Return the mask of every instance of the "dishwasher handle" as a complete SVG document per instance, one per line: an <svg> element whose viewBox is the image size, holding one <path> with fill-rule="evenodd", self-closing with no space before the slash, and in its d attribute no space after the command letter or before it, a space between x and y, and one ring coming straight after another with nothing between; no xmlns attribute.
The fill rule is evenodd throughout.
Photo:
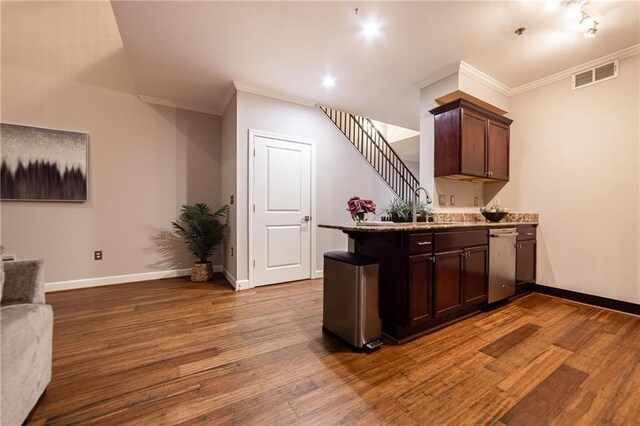
<svg viewBox="0 0 640 426"><path fill-rule="evenodd" d="M516 237L520 234L516 232L517 233L513 233L493 234L489 236L492 238L511 238Z"/></svg>

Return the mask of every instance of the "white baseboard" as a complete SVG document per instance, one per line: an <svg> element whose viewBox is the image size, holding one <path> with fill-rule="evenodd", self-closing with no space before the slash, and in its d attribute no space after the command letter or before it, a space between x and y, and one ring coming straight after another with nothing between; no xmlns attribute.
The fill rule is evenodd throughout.
<svg viewBox="0 0 640 426"><path fill-rule="evenodd" d="M314 276L311 278L314 279L323 278L323 270L317 270L316 272L315 270Z"/></svg>
<svg viewBox="0 0 640 426"><path fill-rule="evenodd" d="M222 271L226 278L236 291L250 289L248 288L253 288L250 285L248 280L237 280L236 277L231 274L228 270L224 269L224 267L221 267Z"/></svg>
<svg viewBox="0 0 640 426"><path fill-rule="evenodd" d="M235 287L236 291L245 290L250 289L255 287L251 285L250 284L249 280L238 280L236 281L236 285Z"/></svg>
<svg viewBox="0 0 640 426"><path fill-rule="evenodd" d="M119 284L160 279L187 276L191 274L192 270L191 268L160 271L112 276L91 278L76 280L45 283L45 292L49 292L74 289ZM223 272L222 265L213 265L213 272Z"/></svg>

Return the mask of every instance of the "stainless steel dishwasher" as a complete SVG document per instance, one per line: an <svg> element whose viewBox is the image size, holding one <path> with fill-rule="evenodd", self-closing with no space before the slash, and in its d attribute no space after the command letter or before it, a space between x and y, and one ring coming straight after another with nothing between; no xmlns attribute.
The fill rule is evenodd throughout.
<svg viewBox="0 0 640 426"><path fill-rule="evenodd" d="M323 330L328 331L359 350L374 350L382 344L381 322L378 309L378 283L379 261L371 257L349 252L334 251L325 253L324 258L323 318Z"/></svg>
<svg viewBox="0 0 640 426"><path fill-rule="evenodd" d="M516 291L516 241L517 233L515 228L503 228L499 229L491 229L489 233L490 237L489 248L490 255L489 262L489 277L488 302L490 303L505 299L514 295Z"/></svg>

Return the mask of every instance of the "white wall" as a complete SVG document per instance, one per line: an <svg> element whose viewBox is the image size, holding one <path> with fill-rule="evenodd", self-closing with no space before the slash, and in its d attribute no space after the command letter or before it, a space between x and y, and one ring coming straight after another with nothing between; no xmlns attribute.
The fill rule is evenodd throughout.
<svg viewBox="0 0 640 426"><path fill-rule="evenodd" d="M237 234L237 202L235 204L237 180L237 96L234 95L222 117L221 124L221 195L223 202L229 204L229 215L228 219L229 229L228 237L225 242L223 261L224 270L228 280L235 286L236 282L237 267L236 258ZM234 203L231 205L231 197L234 196Z"/></svg>
<svg viewBox="0 0 640 426"><path fill-rule="evenodd" d="M189 267L192 259L181 244L174 247L176 253L163 255L158 252L160 242L154 239L162 229L169 229L182 204L202 201L218 207L220 201L220 117L145 104L136 97L109 2L2 2L2 35L1 118L3 122L89 133L89 201L84 203L46 202L1 202L2 242L6 253L16 254L21 258L41 257L45 260L46 282L52 282L145 273ZM93 261L94 250L103 250L103 261Z"/></svg>
<svg viewBox="0 0 640 426"><path fill-rule="evenodd" d="M510 98L510 114L514 120L511 132L511 180L499 194L503 203L514 210L539 212L541 222L538 234L538 282L542 284L636 303L640 303L640 213L640 118L639 55L621 61L618 78L573 91L570 78Z"/></svg>
<svg viewBox="0 0 640 426"><path fill-rule="evenodd" d="M237 165L238 169L237 206L237 280L248 280L248 237L247 233L248 217L248 129L268 131L316 140L316 170L317 178L316 187L317 195L315 224L326 223L330 224L351 222L350 216L346 210L346 201L353 195L372 199L381 207L394 197L391 191L350 143L318 108L305 106L238 91L238 152ZM317 234L315 267L318 272L322 270L323 253L332 250L347 250L347 236L336 230L318 229Z"/></svg>

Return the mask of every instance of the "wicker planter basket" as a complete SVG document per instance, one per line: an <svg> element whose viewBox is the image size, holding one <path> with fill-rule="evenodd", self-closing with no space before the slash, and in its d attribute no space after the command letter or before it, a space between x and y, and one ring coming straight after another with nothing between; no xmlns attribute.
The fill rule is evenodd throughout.
<svg viewBox="0 0 640 426"><path fill-rule="evenodd" d="M212 266L211 262L204 263L194 263L191 276L191 282L204 282L208 281L213 277L213 273Z"/></svg>

